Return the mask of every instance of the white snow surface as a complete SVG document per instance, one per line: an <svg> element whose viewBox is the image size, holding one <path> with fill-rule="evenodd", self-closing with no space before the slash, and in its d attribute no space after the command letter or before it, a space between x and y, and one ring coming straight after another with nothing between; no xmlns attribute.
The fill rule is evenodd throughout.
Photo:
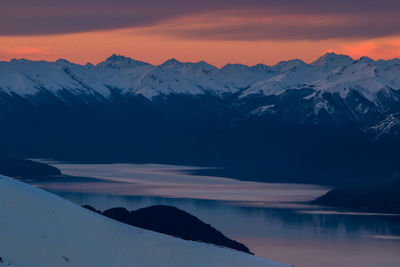
<svg viewBox="0 0 400 267"><path fill-rule="evenodd" d="M285 265L273 262L254 256L234 250L196 242L186 241L161 234L126 225L107 218L92 212L54 195L7 177L0 176L0 256L3 261L0 266L34 267L39 266L83 266L87 267L116 266L249 266L284 267Z"/></svg>

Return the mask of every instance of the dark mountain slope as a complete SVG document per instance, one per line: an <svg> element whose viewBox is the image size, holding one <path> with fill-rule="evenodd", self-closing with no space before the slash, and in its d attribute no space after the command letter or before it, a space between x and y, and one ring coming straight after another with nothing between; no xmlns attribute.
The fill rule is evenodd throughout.
<svg viewBox="0 0 400 267"><path fill-rule="evenodd" d="M376 212L400 213L400 178L373 185L358 185L350 186L334 189L322 196L316 199L313 203L315 204L338 207Z"/></svg>

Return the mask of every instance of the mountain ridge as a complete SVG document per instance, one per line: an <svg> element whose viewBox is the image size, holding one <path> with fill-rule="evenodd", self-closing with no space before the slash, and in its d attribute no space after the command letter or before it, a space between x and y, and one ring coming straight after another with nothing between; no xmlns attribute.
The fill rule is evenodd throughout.
<svg viewBox="0 0 400 267"><path fill-rule="evenodd" d="M195 95L209 93L220 95L240 92L241 97L260 94L266 95L279 94L286 90L307 87L323 92L339 93L344 96L351 90L357 90L373 101L377 92L384 88L391 88L396 90L400 88L399 68L396 68L400 59L374 61L366 57L354 60L348 56L331 53L327 53L309 64L298 59L280 62L272 66L260 64L252 66L240 64L227 64L222 67L218 68L203 61L197 62L181 62L175 59L171 59L159 65L155 65L114 54L96 65L89 64L83 65L72 63L64 59L60 59L54 62L40 61L32 61L24 59L13 59L8 62L0 62L0 90L8 94L29 95L35 94L42 89L46 89L53 93L66 89L76 93L89 94L93 91L107 98L112 94L111 90L118 90L124 94L139 94L151 99L156 96L172 94L190 94Z"/></svg>

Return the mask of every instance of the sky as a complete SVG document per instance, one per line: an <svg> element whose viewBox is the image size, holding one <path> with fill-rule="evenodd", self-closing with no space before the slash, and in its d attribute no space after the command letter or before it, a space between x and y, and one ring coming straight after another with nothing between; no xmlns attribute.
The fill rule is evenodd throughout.
<svg viewBox="0 0 400 267"><path fill-rule="evenodd" d="M159 64L171 58L194 62L204 60L219 67L229 63L240 63L251 65L260 63L271 65L283 60L299 58L307 62L311 62L326 52L334 52L349 55L356 59L363 56L368 56L374 59L388 59L400 57L400 0L200 0L13 0L0 0L0 60L9 60L13 58L26 58L34 60L55 60L62 58L81 64L101 62L114 53L155 64Z"/></svg>

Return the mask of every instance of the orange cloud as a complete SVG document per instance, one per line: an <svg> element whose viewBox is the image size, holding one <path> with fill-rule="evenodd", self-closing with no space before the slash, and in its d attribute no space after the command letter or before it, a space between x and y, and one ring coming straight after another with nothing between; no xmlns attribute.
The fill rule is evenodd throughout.
<svg viewBox="0 0 400 267"><path fill-rule="evenodd" d="M153 26L166 30L162 33L175 37L205 40L321 40L333 39L360 40L400 35L398 12L400 8L400 2L396 0L354 0L350 1L346 0L325 1L317 0L287 0L283 1L265 0L220 0L216 1L208 0L189 1L185 0L130 0L67 0L38 1L26 0L3 1L0 10L0 36L19 36L50 35L123 29L132 28L136 29ZM187 31L186 27L169 30L163 27L171 21L177 21L191 17L192 28ZM211 27L194 27L200 16L213 16L217 18L210 21ZM227 26L224 22L238 18L236 23Z"/></svg>

